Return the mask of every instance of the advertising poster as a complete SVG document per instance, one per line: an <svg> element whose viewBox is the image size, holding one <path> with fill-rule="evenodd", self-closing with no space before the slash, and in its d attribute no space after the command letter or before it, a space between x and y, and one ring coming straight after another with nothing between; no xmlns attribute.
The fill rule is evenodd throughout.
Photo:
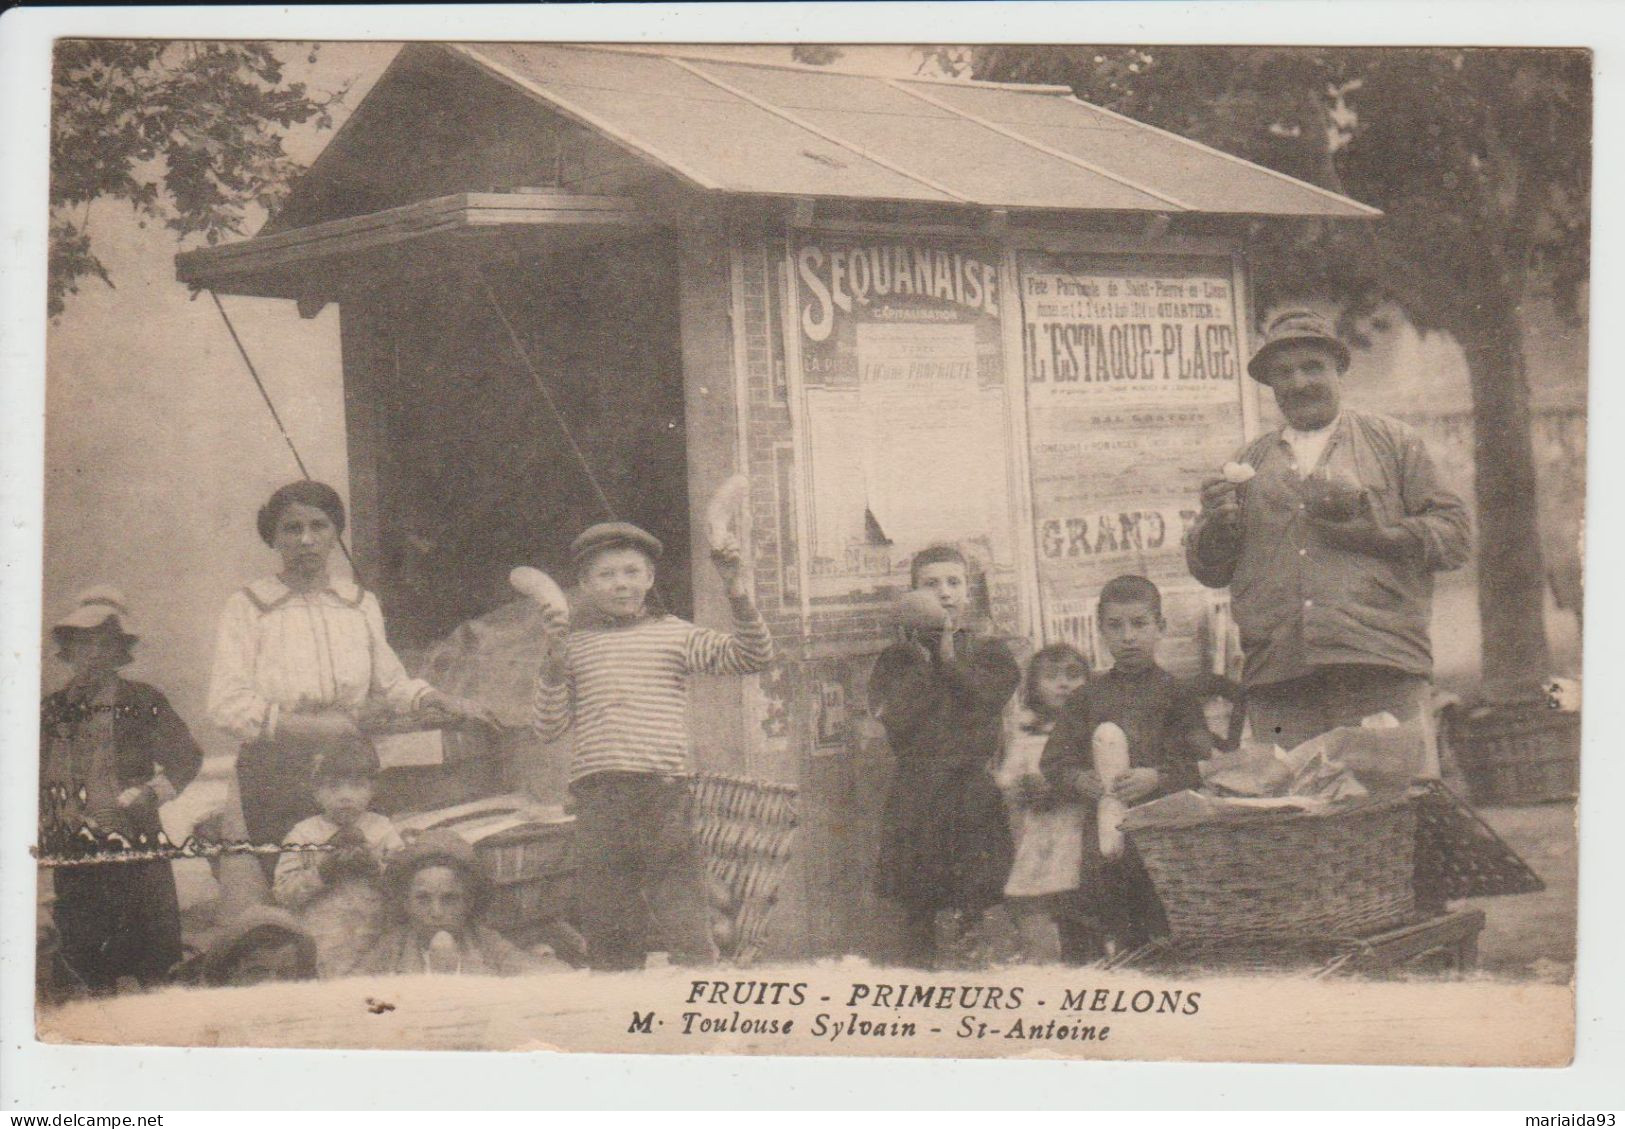
<svg viewBox="0 0 1625 1129"><path fill-rule="evenodd" d="M1228 257L1023 254L1019 271L1038 574L1046 634L1088 645L1093 596L1108 579L1125 572L1146 575L1165 590L1170 628L1168 658L1182 666L1196 663L1196 638L1204 629L1204 598L1185 568L1182 537L1197 511L1196 486L1230 458L1242 440L1243 347Z"/></svg>
<svg viewBox="0 0 1625 1129"><path fill-rule="evenodd" d="M990 587L989 603L1001 603L1014 560L1006 423L1007 397L999 324L1001 302L996 255L956 245L882 237L807 235L795 245L793 264L807 450L812 604L862 604L885 599L906 583L911 555L934 542L955 542L977 558Z"/></svg>

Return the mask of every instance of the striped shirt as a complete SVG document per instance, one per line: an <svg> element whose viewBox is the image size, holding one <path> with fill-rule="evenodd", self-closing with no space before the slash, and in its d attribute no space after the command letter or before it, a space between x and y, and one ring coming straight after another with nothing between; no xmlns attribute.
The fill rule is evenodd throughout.
<svg viewBox="0 0 1625 1129"><path fill-rule="evenodd" d="M574 726L575 746L569 777L572 783L593 774L608 771L679 777L690 772L687 709L690 674L741 675L763 671L773 660L773 646L765 623L749 600L733 601L734 635L703 628L671 615L651 616L629 621L575 626L568 637L565 681L554 683L538 676L535 691L535 728L544 741L557 740Z"/></svg>

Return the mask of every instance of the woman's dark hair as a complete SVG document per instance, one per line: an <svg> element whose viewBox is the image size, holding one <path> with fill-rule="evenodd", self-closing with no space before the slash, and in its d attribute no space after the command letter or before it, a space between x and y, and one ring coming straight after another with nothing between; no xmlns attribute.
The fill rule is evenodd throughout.
<svg viewBox="0 0 1625 1129"><path fill-rule="evenodd" d="M301 480L280 487L258 511L257 528L260 536L267 545L274 547L277 525L283 512L292 504L301 504L320 509L331 519L337 532L342 534L346 527L346 517L344 505L337 492L329 485L313 480Z"/></svg>
<svg viewBox="0 0 1625 1129"><path fill-rule="evenodd" d="M1038 697L1037 683L1045 669L1064 665L1073 661L1087 672L1089 668L1088 661L1079 649L1069 644L1055 643L1044 647L1034 654L1028 664L1023 692L1022 704L1035 715L1046 712Z"/></svg>
<svg viewBox="0 0 1625 1129"><path fill-rule="evenodd" d="M955 546L947 544L934 544L922 550L913 557L910 567L911 573L910 587L918 587L921 570L925 567L932 564L950 562L959 564L965 571L968 584L971 571L967 557Z"/></svg>

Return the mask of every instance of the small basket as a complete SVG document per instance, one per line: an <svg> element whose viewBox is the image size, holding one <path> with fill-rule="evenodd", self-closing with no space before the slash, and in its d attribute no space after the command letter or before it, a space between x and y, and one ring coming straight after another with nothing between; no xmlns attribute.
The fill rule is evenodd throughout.
<svg viewBox="0 0 1625 1129"><path fill-rule="evenodd" d="M691 779L697 838L704 854L711 929L723 958L743 967L755 962L765 942L767 926L777 906L780 887L792 855L798 822L798 791L794 786L704 772Z"/></svg>
<svg viewBox="0 0 1625 1129"><path fill-rule="evenodd" d="M1543 701L1510 705L1480 706L1454 716L1447 735L1468 784L1471 799L1476 806L1515 805L1572 800L1578 793L1580 737L1580 714L1554 710Z"/></svg>
<svg viewBox="0 0 1625 1129"><path fill-rule="evenodd" d="M1408 797L1370 797L1318 813L1297 812L1146 826L1128 831L1163 904L1174 940L1212 948L1242 942L1283 941L1367 935L1410 919L1415 913L1414 879L1417 813Z"/></svg>

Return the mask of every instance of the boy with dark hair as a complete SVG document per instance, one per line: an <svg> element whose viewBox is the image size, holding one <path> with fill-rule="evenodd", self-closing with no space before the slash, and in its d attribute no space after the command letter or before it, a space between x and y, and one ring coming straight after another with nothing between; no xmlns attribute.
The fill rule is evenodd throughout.
<svg viewBox="0 0 1625 1129"><path fill-rule="evenodd" d="M558 609L544 608L542 615L551 646L535 685L535 728L545 742L575 731L569 786L576 803L577 923L587 941L589 966L603 970L641 969L649 952L665 949L677 963L703 963L716 957L708 927L700 859L691 823L688 685L692 674L743 675L765 670L773 658L771 637L746 588L738 548L714 549L711 558L729 598L735 630L729 634L700 627L672 615L651 613L646 606L663 545L645 530L620 521L587 528L571 545L580 600L570 623Z"/></svg>
<svg viewBox="0 0 1625 1129"><path fill-rule="evenodd" d="M1119 948L1136 946L1167 930L1161 906L1131 844L1113 858L1102 853L1096 815L1099 801L1109 795L1128 807L1200 784L1198 763L1213 746L1199 700L1156 662L1156 646L1166 628L1159 589L1142 575L1115 577L1101 589L1097 614L1100 633L1115 662L1111 670L1095 675L1069 700L1041 757L1041 771L1059 798L1082 803L1086 818L1083 878L1080 888L1083 915L1095 922L1102 940ZM1096 730L1110 722L1126 736L1129 768L1106 786L1094 761L1093 748Z"/></svg>
<svg viewBox="0 0 1625 1129"><path fill-rule="evenodd" d="M911 563L911 590L898 603L900 638L878 656L868 686L869 704L886 733L895 762L883 814L876 872L878 893L903 907L904 924L899 962L912 967L932 968L944 944L956 944L1002 897L1011 864L1010 834L1002 799L989 771L999 753L1002 715L1020 680L1020 668L1002 640L968 628L971 579L967 558L953 545L933 545L916 554ZM938 936L939 917L952 935Z"/></svg>

